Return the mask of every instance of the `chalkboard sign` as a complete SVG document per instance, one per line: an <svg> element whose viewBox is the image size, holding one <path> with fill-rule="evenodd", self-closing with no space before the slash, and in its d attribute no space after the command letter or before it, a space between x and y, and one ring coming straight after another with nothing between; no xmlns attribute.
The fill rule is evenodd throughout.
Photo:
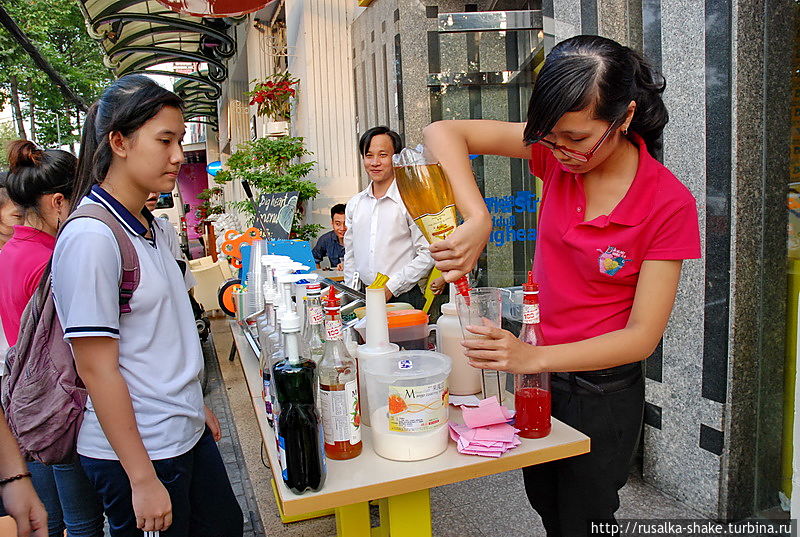
<svg viewBox="0 0 800 537"><path fill-rule="evenodd" d="M299 192L274 193L266 193L261 195L258 201L257 212L255 222L255 226L260 228L268 234L270 240L284 240L289 238L290 233L298 201Z"/></svg>

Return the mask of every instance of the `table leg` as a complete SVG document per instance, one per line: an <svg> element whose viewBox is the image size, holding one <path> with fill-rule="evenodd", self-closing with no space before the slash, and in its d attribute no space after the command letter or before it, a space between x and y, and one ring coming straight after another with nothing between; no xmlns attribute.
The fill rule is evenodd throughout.
<svg viewBox="0 0 800 537"><path fill-rule="evenodd" d="M337 537L370 537L371 533L371 529L369 507L369 501L335 508L337 532Z"/></svg>
<svg viewBox="0 0 800 537"><path fill-rule="evenodd" d="M388 527L388 536L393 537L432 537L430 501L429 489L422 490L390 497L385 500L388 514L388 520L384 520L384 509L381 507L381 527Z"/></svg>

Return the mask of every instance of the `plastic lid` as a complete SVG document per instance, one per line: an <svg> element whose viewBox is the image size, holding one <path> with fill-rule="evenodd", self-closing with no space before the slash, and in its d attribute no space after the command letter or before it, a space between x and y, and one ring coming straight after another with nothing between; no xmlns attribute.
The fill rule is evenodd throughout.
<svg viewBox="0 0 800 537"><path fill-rule="evenodd" d="M306 285L306 291L308 295L315 294L319 294L320 292L321 286L319 282L312 282L307 284Z"/></svg>
<svg viewBox="0 0 800 537"><path fill-rule="evenodd" d="M338 309L341 303L340 299L336 295L335 289L333 286L329 286L329 291L324 298L325 303L324 307L329 310L332 309Z"/></svg>
<svg viewBox="0 0 800 537"><path fill-rule="evenodd" d="M442 304L440 312L444 315L448 315L457 316L457 308L456 304L452 302Z"/></svg>
<svg viewBox="0 0 800 537"><path fill-rule="evenodd" d="M392 383L399 379L419 379L439 376L446 377L450 373L452 361L447 355L432 351L416 350L412 351L403 351L375 357L360 362L359 366L363 368L366 375L376 378L379 382Z"/></svg>
<svg viewBox="0 0 800 537"><path fill-rule="evenodd" d="M427 314L420 310L413 309L411 310L407 310L391 311L387 313L387 320L389 328L398 328L411 326L424 325L428 325L429 318Z"/></svg>
<svg viewBox="0 0 800 537"><path fill-rule="evenodd" d="M528 271L527 276L527 282L522 285L523 292L527 294L534 293L538 293L539 289L538 284L535 283L533 279L533 275L532 271Z"/></svg>

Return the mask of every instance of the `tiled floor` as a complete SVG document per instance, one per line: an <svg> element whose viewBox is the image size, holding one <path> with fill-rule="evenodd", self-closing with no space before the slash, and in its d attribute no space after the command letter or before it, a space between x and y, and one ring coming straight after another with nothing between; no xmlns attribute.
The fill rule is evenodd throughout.
<svg viewBox="0 0 800 537"><path fill-rule="evenodd" d="M270 485L271 473L262 461L260 435L238 359L232 362L227 360L232 340L226 321L215 321L213 329L230 417L229 430L237 434L240 445L239 451L233 450L235 462L232 473L241 475L243 505L255 499L264 533L259 533L254 511L251 531L245 536L328 537L336 534L335 522L332 516L285 525L281 523ZM525 496L520 472L513 471L436 488L431 491L433 531L435 537L537 537L546 535L538 517L530 507ZM617 514L619 518L651 519L656 518L703 518L700 514L642 481L638 476L632 474L627 485L621 490L621 507Z"/></svg>

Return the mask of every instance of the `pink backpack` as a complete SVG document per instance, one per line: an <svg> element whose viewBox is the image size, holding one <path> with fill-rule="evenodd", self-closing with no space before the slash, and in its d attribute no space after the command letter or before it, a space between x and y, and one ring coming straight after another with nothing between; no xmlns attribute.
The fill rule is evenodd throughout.
<svg viewBox="0 0 800 537"><path fill-rule="evenodd" d="M87 396L86 388L77 373L70 346L63 338L63 331L56 312L51 286L50 270L48 266L36 291L23 312L18 341L8 352L6 359L7 372L2 381L2 404L11 430L17 440L24 455L46 464L70 462L75 458L77 437L83 417ZM139 282L139 261L133 244L122 226L110 212L100 205L87 204L79 207L62 225L61 230L72 221L79 218L91 218L101 221L111 229L118 243L122 261L122 272L120 280L120 314L131 312L130 299Z"/></svg>

